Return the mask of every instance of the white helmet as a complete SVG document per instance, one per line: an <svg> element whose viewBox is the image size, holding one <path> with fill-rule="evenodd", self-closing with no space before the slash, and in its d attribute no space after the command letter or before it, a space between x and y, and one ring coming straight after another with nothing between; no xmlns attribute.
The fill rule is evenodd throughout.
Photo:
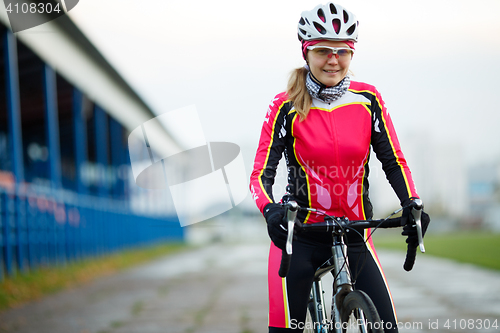
<svg viewBox="0 0 500 333"><path fill-rule="evenodd" d="M342 6L330 2L324 5L318 5L313 10L302 12L298 27L298 37L301 42L304 41L323 39L338 41L343 41L347 40L357 42L358 36L358 22L355 15L342 7Z"/></svg>

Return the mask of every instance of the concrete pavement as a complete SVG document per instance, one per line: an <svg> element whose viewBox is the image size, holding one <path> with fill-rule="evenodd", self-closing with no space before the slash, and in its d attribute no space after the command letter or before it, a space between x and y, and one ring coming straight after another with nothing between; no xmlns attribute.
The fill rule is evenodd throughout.
<svg viewBox="0 0 500 333"><path fill-rule="evenodd" d="M0 314L0 332L37 333L157 333L255 333L267 331L267 302L266 265L268 246L267 241L253 241L245 243L218 243L159 259L152 262L71 290L64 291L41 300ZM500 273L419 254L414 270L408 274L402 268L404 253L378 251L392 292L402 327L401 332L496 332L500 331L491 327L495 322L500 326ZM486 330L487 319L490 327Z"/></svg>
<svg viewBox="0 0 500 333"><path fill-rule="evenodd" d="M500 272L481 268L468 264L462 264L424 254L418 253L415 266L411 272L405 272L402 267L404 253L378 251L392 292L398 316L398 321L404 323L408 329L400 331L409 332L500 332ZM496 323L497 327L491 327Z"/></svg>
<svg viewBox="0 0 500 333"><path fill-rule="evenodd" d="M238 245L216 244L164 258L152 262L71 290L64 291L19 308L0 313L0 332L51 333L120 333L131 332L144 333L149 332L168 333L211 332L223 333L264 332L267 324L267 299L266 272L267 246L262 244L246 244Z"/></svg>

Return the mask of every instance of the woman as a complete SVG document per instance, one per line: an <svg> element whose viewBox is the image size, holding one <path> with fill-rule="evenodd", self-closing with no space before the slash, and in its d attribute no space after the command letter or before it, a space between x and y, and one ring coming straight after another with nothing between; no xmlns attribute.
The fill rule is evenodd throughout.
<svg viewBox="0 0 500 333"><path fill-rule="evenodd" d="M372 147L403 207L408 206L414 198L418 198L409 168L401 151L393 125L380 94L373 86L351 80L348 74L358 36L358 24L355 15L335 3L328 3L302 13L298 26L298 33L306 65L294 71L289 80L287 91L277 95L270 106L263 125L250 185L254 200L266 219L269 234L273 242L270 249L268 278L270 303L269 316L269 332L289 332L292 319L297 324L305 321L307 301L315 269L330 257L331 235L298 234L294 246L290 272L286 279L282 279L277 275L282 251L286 241L286 227L283 222L284 210L281 204L275 202L272 191L278 163L284 153L288 168L287 194L280 201L296 200L299 205L321 209L334 216L347 216L350 220L372 218L372 207L368 195L368 163ZM366 261L356 280L355 287L368 293L376 305L387 332L397 332L397 322L390 293L371 241L367 241L369 256L357 256L367 250L360 236L347 237L349 259L352 267L356 267L356 260L360 257ZM313 223L323 220L322 216L310 213L299 215L299 220L305 223ZM416 242L414 229L403 232L409 237L407 242Z"/></svg>

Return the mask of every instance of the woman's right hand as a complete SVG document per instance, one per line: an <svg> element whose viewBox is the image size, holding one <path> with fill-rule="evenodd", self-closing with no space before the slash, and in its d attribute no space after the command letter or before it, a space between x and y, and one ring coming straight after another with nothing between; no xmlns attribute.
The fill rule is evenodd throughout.
<svg viewBox="0 0 500 333"><path fill-rule="evenodd" d="M279 248L283 250L285 249L288 232L287 227L284 220L285 212L285 208L280 204L272 203L268 203L265 207L263 211L267 224L268 233L271 239L275 245Z"/></svg>

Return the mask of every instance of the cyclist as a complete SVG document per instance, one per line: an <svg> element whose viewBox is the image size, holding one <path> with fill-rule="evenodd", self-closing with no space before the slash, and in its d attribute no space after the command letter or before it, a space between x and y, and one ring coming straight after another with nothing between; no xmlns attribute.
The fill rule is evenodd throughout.
<svg viewBox="0 0 500 333"><path fill-rule="evenodd" d="M267 112L263 125L250 182L250 189L258 207L265 217L271 241L268 269L269 301L269 333L296 331L291 323L304 323L314 270L331 256L332 235L308 233L297 233L288 277L282 279L278 275L281 254L286 242L286 226L283 221L284 209L273 197L272 190L277 166L284 152L288 169L287 192L280 202L295 200L300 206L318 208L333 216L347 216L350 220L372 218L372 207L368 194L368 164L371 146L380 161L387 178L404 208L408 207L418 195L392 123L381 96L374 86L351 80L349 70L358 37L358 22L354 14L341 6L331 2L302 13L298 26L298 36L306 66L293 70L288 83L287 91L276 95ZM385 332L397 332L397 321L390 293L373 245L365 232L366 246L361 237L351 232L347 239L349 260L356 281L355 288L366 292L374 302L384 323ZM310 212L297 215L302 223L313 223L322 220L322 216ZM416 246L416 230L408 226L403 232L409 243ZM424 213L422 219L425 230L429 222L428 215ZM405 208L402 214L407 217L411 209Z"/></svg>

